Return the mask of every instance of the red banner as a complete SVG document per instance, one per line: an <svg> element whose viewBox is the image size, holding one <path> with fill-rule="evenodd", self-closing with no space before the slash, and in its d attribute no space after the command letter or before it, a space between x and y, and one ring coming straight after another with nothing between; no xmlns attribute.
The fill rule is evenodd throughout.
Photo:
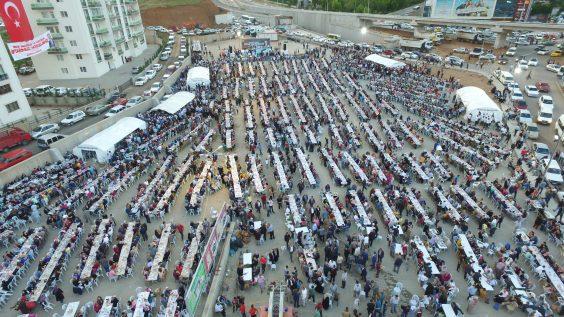
<svg viewBox="0 0 564 317"><path fill-rule="evenodd" d="M11 42L19 42L30 41L34 39L33 32L21 0L0 0L0 13Z"/></svg>

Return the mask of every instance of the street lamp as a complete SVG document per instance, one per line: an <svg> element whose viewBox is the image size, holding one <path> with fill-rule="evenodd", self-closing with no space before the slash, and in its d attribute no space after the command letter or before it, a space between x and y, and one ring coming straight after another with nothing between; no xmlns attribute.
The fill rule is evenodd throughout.
<svg viewBox="0 0 564 317"><path fill-rule="evenodd" d="M367 27L362 27L360 31L362 35L365 35L367 32Z"/></svg>

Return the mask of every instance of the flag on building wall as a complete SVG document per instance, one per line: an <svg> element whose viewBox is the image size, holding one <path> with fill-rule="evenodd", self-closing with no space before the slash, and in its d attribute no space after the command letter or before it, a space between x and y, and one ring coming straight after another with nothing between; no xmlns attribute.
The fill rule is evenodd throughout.
<svg viewBox="0 0 564 317"><path fill-rule="evenodd" d="M21 0L0 0L0 13L11 42L19 42L30 41L34 39L33 33L26 13Z"/></svg>
<svg viewBox="0 0 564 317"><path fill-rule="evenodd" d="M10 53L15 61L31 57L38 54L42 53L46 51L50 48L51 38L49 31L41 35L36 37L29 41L11 42L7 43Z"/></svg>

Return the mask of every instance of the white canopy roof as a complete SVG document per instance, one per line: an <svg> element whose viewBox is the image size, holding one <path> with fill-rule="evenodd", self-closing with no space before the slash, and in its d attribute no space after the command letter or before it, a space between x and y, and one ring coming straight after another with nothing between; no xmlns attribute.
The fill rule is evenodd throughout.
<svg viewBox="0 0 564 317"><path fill-rule="evenodd" d="M372 54L368 56L364 59L375 63L376 63L389 68L401 68L405 66L406 64L402 62L392 59L381 56L377 54Z"/></svg>
<svg viewBox="0 0 564 317"><path fill-rule="evenodd" d="M485 91L477 87L469 86L458 89L456 93L457 99L461 101L466 108L466 117L476 120L481 120L480 116L486 115L493 116L493 120L497 122L501 121L503 116L503 112L495 102L489 97Z"/></svg>
<svg viewBox="0 0 564 317"><path fill-rule="evenodd" d="M207 68L198 66L190 69L187 74L187 85L193 88L197 85L209 85L210 83L210 76L209 69Z"/></svg>
<svg viewBox="0 0 564 317"><path fill-rule="evenodd" d="M174 94L164 101L152 109L151 111L161 110L169 113L170 114L174 114L191 102L195 97L194 93L183 91Z"/></svg>
<svg viewBox="0 0 564 317"><path fill-rule="evenodd" d="M115 149L115 145L124 139L133 132L138 129L147 129L147 123L140 119L132 117L124 117L111 126L105 129L86 140L74 149L73 153L82 158L82 151L84 150L96 152L97 159L101 162L107 162L112 156Z"/></svg>

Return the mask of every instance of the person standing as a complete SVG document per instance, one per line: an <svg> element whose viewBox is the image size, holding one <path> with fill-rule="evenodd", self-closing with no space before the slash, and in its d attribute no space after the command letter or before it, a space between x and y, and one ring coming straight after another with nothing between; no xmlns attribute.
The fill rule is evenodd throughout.
<svg viewBox="0 0 564 317"><path fill-rule="evenodd" d="M241 303L240 307L239 308L239 312L241 313L241 317L246 317L246 305L243 303L245 302Z"/></svg>
<svg viewBox="0 0 564 317"><path fill-rule="evenodd" d="M147 225L148 224L145 223L141 224L140 229L140 233L144 241L146 241L148 240L147 231Z"/></svg>
<svg viewBox="0 0 564 317"><path fill-rule="evenodd" d="M394 272L399 273L400 268L403 262L402 258L401 257L397 257L394 262Z"/></svg>
<svg viewBox="0 0 564 317"><path fill-rule="evenodd" d="M341 288L345 288L346 286L346 284L348 276L348 272L347 271L343 271L341 274Z"/></svg>

